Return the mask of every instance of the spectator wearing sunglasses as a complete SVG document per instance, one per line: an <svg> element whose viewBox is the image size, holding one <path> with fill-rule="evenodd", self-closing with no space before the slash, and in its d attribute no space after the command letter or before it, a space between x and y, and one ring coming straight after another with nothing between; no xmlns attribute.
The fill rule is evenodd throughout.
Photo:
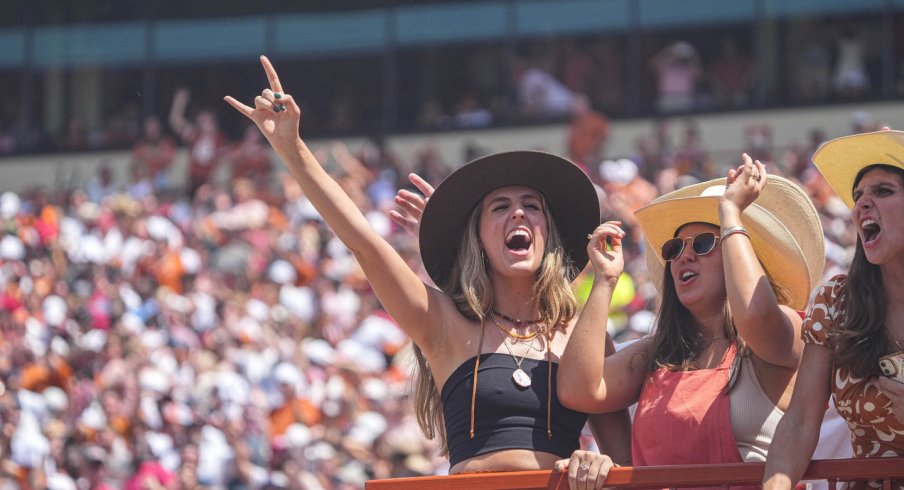
<svg viewBox="0 0 904 490"><path fill-rule="evenodd" d="M764 166L745 155L743 165L729 170L727 178L700 183L667 194L635 212L643 233L648 270L662 297L652 335L641 339L604 359L595 345L604 334L610 297L624 266L619 236L607 235L612 250L593 265L600 264L591 296L600 296L600 310L583 312L600 320L579 324L569 341L558 372L560 400L570 408L591 413L604 413L637 404L632 430L632 454L634 466L764 461L778 421L787 408L802 350L800 310L805 307L810 290L821 277L824 265L823 234L816 210L803 190L784 178L766 175ZM576 452L569 463L591 467L597 455Z"/></svg>
<svg viewBox="0 0 904 490"><path fill-rule="evenodd" d="M821 410L832 394L838 411L851 429L851 445L854 458L904 457L904 288L904 131L880 131L838 138L825 143L813 155L813 162L831 187L851 210L851 219L857 236L855 252L847 273L835 275L816 289L803 326L804 347L798 381L786 416L780 425L764 473L763 488L772 489L790 488L800 479L808 464L819 433L817 424ZM883 482L850 482L848 488L880 488ZM890 488L904 488L904 481L899 479L890 483Z"/></svg>

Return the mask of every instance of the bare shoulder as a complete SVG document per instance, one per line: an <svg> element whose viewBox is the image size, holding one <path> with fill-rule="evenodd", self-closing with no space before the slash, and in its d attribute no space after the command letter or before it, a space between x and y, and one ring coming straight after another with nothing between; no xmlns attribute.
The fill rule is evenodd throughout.
<svg viewBox="0 0 904 490"><path fill-rule="evenodd" d="M427 343L419 346L425 355L437 380L443 379L463 362L477 354L483 326L480 322L469 318L461 312L455 303L449 296L434 288L429 288L431 308L434 312L431 316L435 323L430 326L431 334Z"/></svg>

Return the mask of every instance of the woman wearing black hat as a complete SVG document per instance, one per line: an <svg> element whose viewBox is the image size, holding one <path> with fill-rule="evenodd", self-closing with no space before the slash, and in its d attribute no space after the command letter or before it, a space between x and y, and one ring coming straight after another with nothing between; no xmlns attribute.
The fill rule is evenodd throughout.
<svg viewBox="0 0 904 490"><path fill-rule="evenodd" d="M257 124L327 223L354 254L384 307L409 335L422 353L419 362L420 379L416 401L419 421L428 438L438 434L448 448L452 472L551 469L555 461L578 449L580 432L588 416L559 405L555 385L558 358L579 315L570 282L588 261L588 247L601 247L599 236L623 234L615 223L599 224L599 204L593 185L580 169L564 159L540 152L514 152L492 155L469 163L448 177L436 190L425 209L420 230L421 257L430 276L442 291L426 286L387 242L376 233L351 200L323 169L299 136L300 110L292 97L284 93L272 64L264 57L260 58L271 85L254 99L254 109L226 96L226 101ZM626 426L611 423L605 434L621 444L603 444L609 454L627 454ZM621 415L607 420L625 421ZM595 238L587 243L588 232Z"/></svg>

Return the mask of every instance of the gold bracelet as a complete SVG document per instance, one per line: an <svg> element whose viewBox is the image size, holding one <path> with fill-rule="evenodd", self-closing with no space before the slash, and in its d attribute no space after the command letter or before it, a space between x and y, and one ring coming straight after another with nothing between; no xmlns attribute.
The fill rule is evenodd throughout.
<svg viewBox="0 0 904 490"><path fill-rule="evenodd" d="M746 229L742 226L731 226L731 227L723 229L720 236L720 240L724 240L730 235L739 233L744 235L749 238L749 235Z"/></svg>

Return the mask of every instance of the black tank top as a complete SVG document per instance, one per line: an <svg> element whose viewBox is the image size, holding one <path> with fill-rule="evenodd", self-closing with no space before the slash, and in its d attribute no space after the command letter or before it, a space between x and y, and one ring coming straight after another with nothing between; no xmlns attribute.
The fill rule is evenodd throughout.
<svg viewBox="0 0 904 490"><path fill-rule="evenodd" d="M480 356L475 410L475 437L470 439L470 410L475 357L465 361L450 375L443 387L441 397L451 466L472 457L503 449L525 449L551 453L566 459L579 448L579 437L588 415L568 409L560 404L556 395L556 379L557 363L525 358L520 366L531 377L532 383L527 389L514 384L512 374L517 367L511 356L497 353L487 353ZM551 440L547 432L547 385L550 366L552 369Z"/></svg>

